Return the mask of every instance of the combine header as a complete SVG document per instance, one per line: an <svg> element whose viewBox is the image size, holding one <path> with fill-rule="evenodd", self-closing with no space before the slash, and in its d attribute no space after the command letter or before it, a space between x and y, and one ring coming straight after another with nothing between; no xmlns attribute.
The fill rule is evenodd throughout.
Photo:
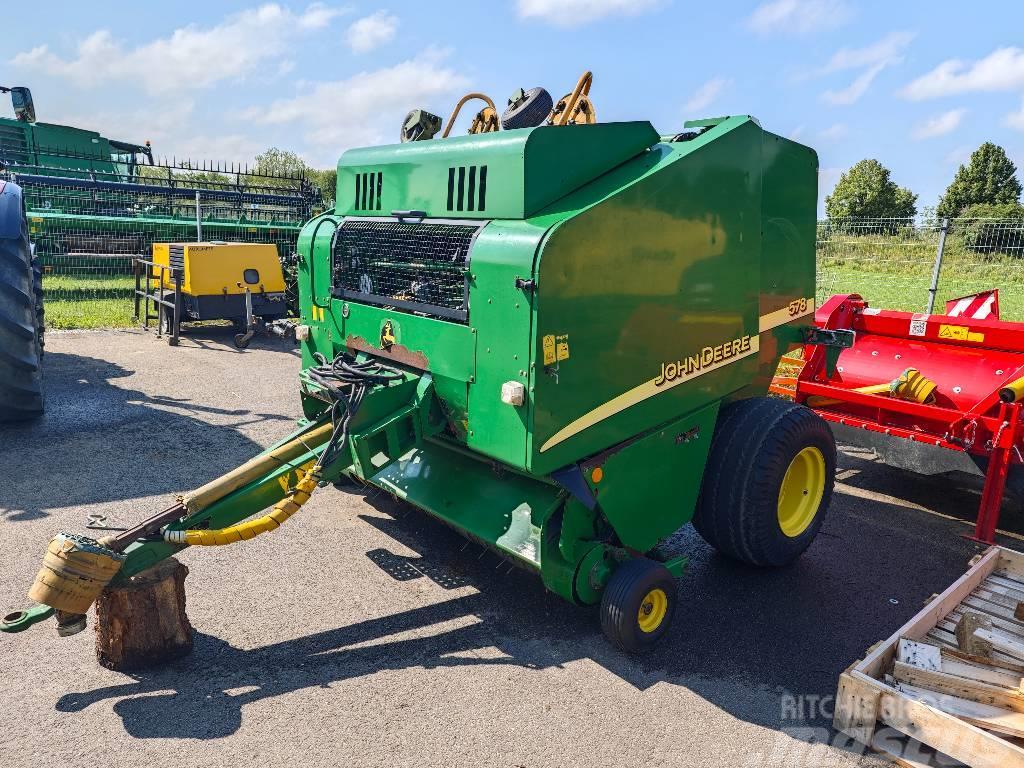
<svg viewBox="0 0 1024 768"><path fill-rule="evenodd" d="M241 166L183 161L156 163L149 142L138 144L108 139L91 130L38 122L28 88L2 89L12 92L16 119L0 118L0 180L12 181L22 187L31 236L45 273L60 273L72 266L77 272L131 275L132 258L149 258L152 242L215 240L273 243L283 257L292 255L299 226L324 207L317 189L304 176L271 174Z"/></svg>
<svg viewBox="0 0 1024 768"><path fill-rule="evenodd" d="M816 410L831 425L840 443L873 449L885 463L924 474L937 474L956 470L985 475L985 481L973 538L992 544L1007 481L1024 490L1020 466L1024 461L1024 324L999 320L996 291L949 301L944 314L917 314L873 308L857 294L834 296L818 309L814 321L822 331L847 330L856 333L856 344L840 353L833 370L827 370L822 350L807 348L801 370L794 378L777 380L772 389Z"/></svg>
<svg viewBox="0 0 1024 768"><path fill-rule="evenodd" d="M293 434L262 456L191 494L136 528L99 542L67 537L55 540L31 596L56 609L64 632L82 628L85 610L113 573L115 585L188 546L230 544L278 527L322 484L346 476L398 496L539 576L546 588L575 604L600 604L601 626L614 645L629 651L645 650L665 634L672 617L686 557L661 555L656 545L691 520L705 540L730 557L761 566L785 566L810 546L821 527L833 487L835 444L826 423L806 407L765 396L780 356L798 345L841 347L852 341L849 331L822 332L809 325L814 308L817 157L811 149L764 130L746 115L691 121L683 133L660 136L648 121L595 124L588 77L557 104L541 88L518 92L499 124L483 109L470 136L431 139L441 122L421 110L411 113L402 134L408 143L347 151L338 164L337 208L308 222L298 240L302 367L299 384L305 419ZM40 606L8 617L3 628L16 632L49 613ZM270 515L241 522L273 504Z"/></svg>

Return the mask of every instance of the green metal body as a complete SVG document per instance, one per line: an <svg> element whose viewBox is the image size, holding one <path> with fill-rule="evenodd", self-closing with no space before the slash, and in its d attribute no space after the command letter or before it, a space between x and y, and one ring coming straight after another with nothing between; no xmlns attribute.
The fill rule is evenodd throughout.
<svg viewBox="0 0 1024 768"><path fill-rule="evenodd" d="M302 398L306 419L294 435L325 417L329 402L305 373L317 352L330 359L341 351L381 360L404 370L403 380L368 391L350 428L347 450L323 472L327 480L350 474L408 501L540 576L550 590L580 604L596 603L617 564L651 549L691 519L720 407L729 400L765 394L781 353L802 341L813 306L817 158L812 150L762 130L754 119L740 116L704 121L702 133L686 141L661 140L649 123L548 127L350 151L339 161L338 209L308 222L298 240L301 319L310 331L302 346ZM366 254L334 254L336 228L355 220L383 230L411 219L408 247L415 248L419 229L455 219L480 225L467 252L464 322L336 294L344 271ZM172 526L225 528L282 499L322 449L316 448ZM120 579L139 572L180 548L162 541L143 540L130 546ZM522 405L502 401L503 384L522 384ZM678 557L666 564L677 575L686 563ZM480 195L481 168L486 165L488 190ZM402 254L374 255L386 265Z"/></svg>
<svg viewBox="0 0 1024 768"><path fill-rule="evenodd" d="M514 560L537 570L548 588L575 602L594 603L616 562L651 548L691 519L719 407L731 399L765 394L780 355L801 339L799 329L813 310L817 155L810 149L765 131L751 117L736 116L702 121L700 135L685 141L662 140L648 122L536 128L348 151L338 164L337 210L308 223L298 239L301 312L310 333L302 348L305 367L316 351L330 358L346 348L430 376L445 428L402 453L383 452L377 467L351 467L349 472L410 502ZM332 283L334 229L354 219L394 223L482 222L467 260L468 319L460 322L341 295ZM523 406L502 403L500 392L506 382L520 382L526 394ZM324 407L305 389L306 416L313 419ZM486 172L486 198L479 188Z"/></svg>

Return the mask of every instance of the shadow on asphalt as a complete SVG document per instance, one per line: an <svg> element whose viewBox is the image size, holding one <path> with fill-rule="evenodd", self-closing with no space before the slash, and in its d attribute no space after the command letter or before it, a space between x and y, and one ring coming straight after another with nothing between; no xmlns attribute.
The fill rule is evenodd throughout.
<svg viewBox="0 0 1024 768"><path fill-rule="evenodd" d="M959 577L978 547L956 535L954 523L903 507L837 494L821 535L804 557L788 569L764 570L741 565L711 551L688 526L667 543L668 550L689 554L690 570L679 582L679 607L668 637L648 655L633 658L613 650L599 633L596 609L571 606L543 589L539 579L467 541L445 526L378 491L364 496L378 512L361 518L421 556L400 556L380 547L366 555L394 579L394 590L414 579L429 578L447 589L468 585L480 592L416 609L250 650L241 650L220 639L199 633L193 655L163 668L138 673L130 683L62 696L56 710L73 713L105 699L119 699L113 706L128 733L138 738L222 738L239 729L244 704L393 669L499 665L543 669L588 659L642 691L657 683L686 687L730 715L769 728L830 728L832 698L839 673L918 611L925 600ZM452 621L458 626L423 637L393 638L397 633L419 630ZM477 656L478 648L500 651Z"/></svg>
<svg viewBox="0 0 1024 768"><path fill-rule="evenodd" d="M134 371L102 359L64 353L46 352L44 374L46 413L33 423L0 425L0 446L10 447L5 454L4 482L0 483L0 520L15 522L46 517L47 509L83 505L135 497L180 492L240 464L262 450L262 446L242 435L238 428L260 420L291 420L278 414L256 413L247 409L220 409L169 396L156 396L118 385L118 380L133 375ZM228 424L210 424L210 415L232 418ZM169 367L175 365L172 350L164 360ZM110 521L114 526L137 521Z"/></svg>
<svg viewBox="0 0 1024 768"><path fill-rule="evenodd" d="M196 347L206 351L233 354L245 354L248 350L267 349L297 356L301 355L296 341L283 339L265 332L257 332L250 341L247 349L238 349L233 341L236 332L231 325L214 323L196 325L186 324L181 327L179 338L180 345L186 347ZM166 335L159 341L166 344ZM155 328L151 327L151 331L155 337Z"/></svg>
<svg viewBox="0 0 1024 768"><path fill-rule="evenodd" d="M841 453L841 465L844 470L839 473L844 484L866 491L888 495L970 523L972 528L977 514L984 482L984 477L957 472L933 476L919 474L891 467L873 458L872 453L859 449L852 449ZM1001 509L999 529L1024 535L1024 498L1007 489ZM1015 466L1015 471L1024 471ZM1020 480L1017 485L1024 485Z"/></svg>

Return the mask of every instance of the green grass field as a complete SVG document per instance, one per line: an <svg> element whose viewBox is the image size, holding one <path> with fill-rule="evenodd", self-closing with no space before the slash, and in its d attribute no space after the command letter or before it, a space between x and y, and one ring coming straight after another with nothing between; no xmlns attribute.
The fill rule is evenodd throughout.
<svg viewBox="0 0 1024 768"><path fill-rule="evenodd" d="M47 327L57 329L86 329L127 327L133 325L133 295L135 283L133 277L104 275L92 276L44 275L43 284Z"/></svg>

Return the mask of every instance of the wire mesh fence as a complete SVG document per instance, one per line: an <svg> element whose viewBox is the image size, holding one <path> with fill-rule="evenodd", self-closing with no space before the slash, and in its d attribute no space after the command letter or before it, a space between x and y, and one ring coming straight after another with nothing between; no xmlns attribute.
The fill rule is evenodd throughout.
<svg viewBox="0 0 1024 768"><path fill-rule="evenodd" d="M920 312L942 312L949 300L992 288L1000 289L1001 317L1024 322L1024 220L963 218L921 222L905 219L859 219L820 220L817 235L817 298L820 302L837 293L859 293L875 307Z"/></svg>
<svg viewBox="0 0 1024 768"><path fill-rule="evenodd" d="M293 254L299 229L323 205L318 194L304 178L244 172L194 171L187 166L149 165L130 173L48 166L39 163L14 165L8 157L6 166L0 161L0 178L16 182L23 188L31 239L42 270L48 325L55 328L124 326L131 323L131 302L134 288L133 260L152 257L152 243L196 240L273 243L284 260Z"/></svg>

